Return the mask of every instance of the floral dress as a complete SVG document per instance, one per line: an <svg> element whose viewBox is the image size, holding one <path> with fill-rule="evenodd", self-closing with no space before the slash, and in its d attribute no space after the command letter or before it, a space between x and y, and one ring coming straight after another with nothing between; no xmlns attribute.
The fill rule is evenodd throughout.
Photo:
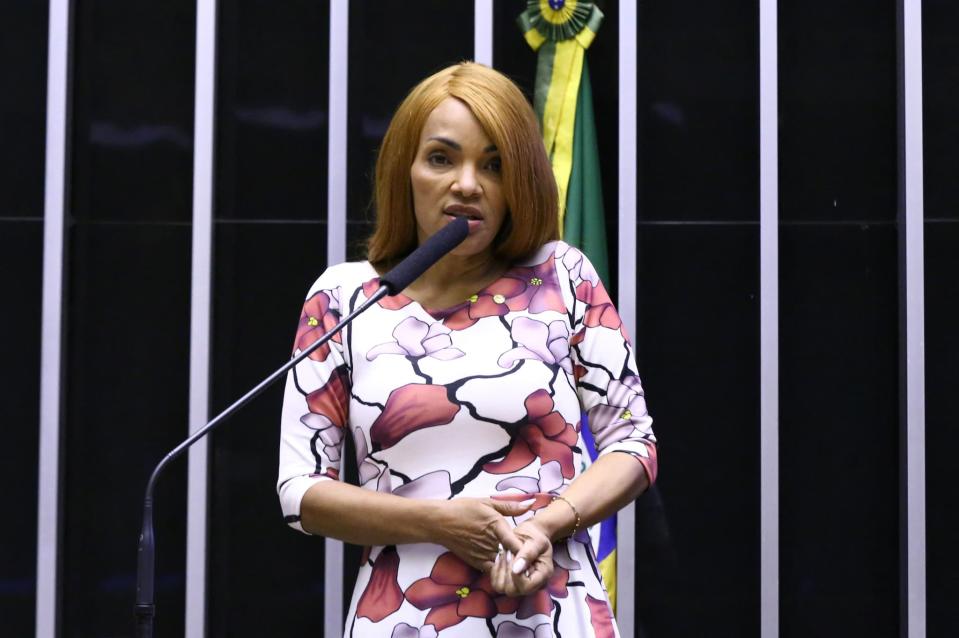
<svg viewBox="0 0 959 638"><path fill-rule="evenodd" d="M299 531L302 495L315 483L339 479L344 437L353 436L361 487L413 498L493 497L519 501L535 496L534 512L564 490L589 463L580 422L587 423L600 456L615 452L632 455L654 481L657 469L655 440L633 354L620 318L591 264L580 251L562 242L550 242L526 263L514 266L499 279L454 308L432 310L402 295L384 298L289 373L283 406L278 489L285 520ZM618 635L587 533L554 543L555 572L545 589L523 598L511 598L493 591L489 579L440 545L423 543L370 548L360 569L345 627L345 636L404 638L480 636L544 638ZM331 266L310 289L300 320L294 351L305 348L378 289L377 273L367 261ZM511 521L515 525L533 514L528 513Z"/></svg>

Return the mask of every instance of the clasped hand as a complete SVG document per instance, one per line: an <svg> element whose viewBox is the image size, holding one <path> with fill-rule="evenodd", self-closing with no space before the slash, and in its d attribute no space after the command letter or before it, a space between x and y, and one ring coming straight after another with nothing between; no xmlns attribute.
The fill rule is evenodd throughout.
<svg viewBox="0 0 959 638"><path fill-rule="evenodd" d="M459 498L446 502L443 514L438 526L439 542L474 568L490 574L493 589L510 596L523 596L538 591L546 585L553 572L552 543L543 529L532 518L511 529L504 517L525 514L532 504L532 499L523 502L501 501L489 499Z"/></svg>

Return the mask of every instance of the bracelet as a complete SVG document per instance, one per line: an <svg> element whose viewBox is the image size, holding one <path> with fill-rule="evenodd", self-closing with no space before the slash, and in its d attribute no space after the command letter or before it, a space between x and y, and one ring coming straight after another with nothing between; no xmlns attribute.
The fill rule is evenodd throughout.
<svg viewBox="0 0 959 638"><path fill-rule="evenodd" d="M580 526L581 522L581 518L579 513L577 509L569 500L564 497L560 495L555 495L557 496L553 496L551 502L555 502L557 500L561 500L567 504L572 511L575 517L575 522L572 530L569 536L572 537L576 534Z"/></svg>

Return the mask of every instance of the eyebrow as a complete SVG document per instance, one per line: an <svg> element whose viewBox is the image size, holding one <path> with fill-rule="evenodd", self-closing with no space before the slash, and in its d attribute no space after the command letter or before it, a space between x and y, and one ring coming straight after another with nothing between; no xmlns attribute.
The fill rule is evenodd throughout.
<svg viewBox="0 0 959 638"><path fill-rule="evenodd" d="M440 136L431 136L427 140L437 141L455 150L460 151L462 150L461 145L451 139ZM494 145L489 145L482 151L485 153L490 153L495 152L499 149Z"/></svg>

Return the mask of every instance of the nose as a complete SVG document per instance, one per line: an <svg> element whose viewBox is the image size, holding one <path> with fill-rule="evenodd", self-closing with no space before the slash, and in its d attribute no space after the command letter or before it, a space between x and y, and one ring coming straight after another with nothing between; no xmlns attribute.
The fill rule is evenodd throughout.
<svg viewBox="0 0 959 638"><path fill-rule="evenodd" d="M452 186L452 191L466 198L474 197L480 193L481 187L478 179L476 167L470 163L466 162L461 167Z"/></svg>

